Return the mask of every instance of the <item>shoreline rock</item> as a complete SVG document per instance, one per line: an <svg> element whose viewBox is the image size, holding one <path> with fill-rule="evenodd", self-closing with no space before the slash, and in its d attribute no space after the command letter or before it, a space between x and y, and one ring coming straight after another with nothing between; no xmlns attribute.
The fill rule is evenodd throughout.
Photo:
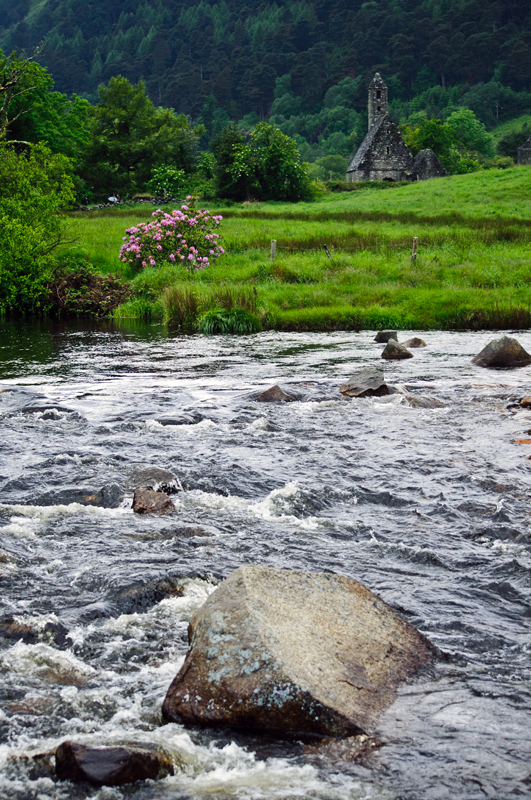
<svg viewBox="0 0 531 800"><path fill-rule="evenodd" d="M425 637L366 587L350 578L329 573L314 573L257 566L245 566L236 570L214 592L192 619L189 628L190 648L183 665L171 684L162 707L163 718L168 721L203 726L227 725L245 729L302 735L347 736L365 733L372 728L379 713L394 701L398 685L434 660L438 651Z"/></svg>

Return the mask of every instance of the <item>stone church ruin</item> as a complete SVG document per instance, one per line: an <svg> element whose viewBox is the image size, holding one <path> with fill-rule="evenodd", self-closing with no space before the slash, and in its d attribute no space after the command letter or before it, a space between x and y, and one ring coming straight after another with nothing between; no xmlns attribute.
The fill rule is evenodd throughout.
<svg viewBox="0 0 531 800"><path fill-rule="evenodd" d="M388 115L388 89L379 73L376 73L368 89L368 116L369 130L352 161L348 169L346 177L347 182L370 181L387 181L424 180L436 177L444 177L448 174L432 150L421 150L415 158L406 144L398 127Z"/></svg>
<svg viewBox="0 0 531 800"><path fill-rule="evenodd" d="M523 145L517 148L517 165L531 165L531 136Z"/></svg>

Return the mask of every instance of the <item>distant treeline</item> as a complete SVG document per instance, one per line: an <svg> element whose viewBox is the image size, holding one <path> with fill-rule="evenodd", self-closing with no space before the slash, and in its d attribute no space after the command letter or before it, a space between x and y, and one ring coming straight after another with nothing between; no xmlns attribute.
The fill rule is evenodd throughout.
<svg viewBox="0 0 531 800"><path fill-rule="evenodd" d="M98 86L119 73L135 84L142 77L153 103L184 113L207 128L204 144L221 130L229 119L237 120L249 115L249 124L273 116L276 124L310 145L326 143L332 134L341 134L320 153L345 152L354 144L349 135L356 129L357 139L364 134L367 83L375 71L382 73L390 89L391 111L400 120L421 109L431 116L442 118L458 105L468 106L487 127L531 108L531 9L528 0L356 0L257 0L209 2L197 0L44 0L36 5L29 0L0 0L0 46L6 54L15 48L29 50L46 39L41 63L49 69L60 92L75 93L96 103ZM337 106L348 109L350 115L324 113Z"/></svg>

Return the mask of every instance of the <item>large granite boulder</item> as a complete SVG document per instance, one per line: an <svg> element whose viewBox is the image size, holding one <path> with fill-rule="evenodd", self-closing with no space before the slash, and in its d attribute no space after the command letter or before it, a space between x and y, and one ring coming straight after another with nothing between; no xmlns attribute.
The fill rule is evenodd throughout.
<svg viewBox="0 0 531 800"><path fill-rule="evenodd" d="M515 338L505 336L490 341L478 355L472 359L472 363L482 367L491 368L511 368L525 366L531 364L531 356L519 343Z"/></svg>
<svg viewBox="0 0 531 800"><path fill-rule="evenodd" d="M413 354L403 345L393 339L389 339L381 355L382 358L388 360L400 360L412 358Z"/></svg>
<svg viewBox="0 0 531 800"><path fill-rule="evenodd" d="M340 393L348 397L354 397L385 396L393 392L385 382L383 366L377 365L368 367L356 373L349 379L347 383L340 386Z"/></svg>
<svg viewBox="0 0 531 800"><path fill-rule="evenodd" d="M95 786L117 786L141 780L154 779L175 773L171 757L158 747L141 746L91 746L65 740L56 750L56 775L59 780L69 780L75 782L87 782Z"/></svg>
<svg viewBox="0 0 531 800"><path fill-rule="evenodd" d="M167 721L204 725L231 725L250 729L338 736L364 733L372 727L378 714L395 700L397 686L435 658L436 648L418 631L363 585L350 578L333 574L283 570L260 566L245 566L236 570L215 591L192 619L189 628L190 648L182 667L169 688L161 711Z"/></svg>

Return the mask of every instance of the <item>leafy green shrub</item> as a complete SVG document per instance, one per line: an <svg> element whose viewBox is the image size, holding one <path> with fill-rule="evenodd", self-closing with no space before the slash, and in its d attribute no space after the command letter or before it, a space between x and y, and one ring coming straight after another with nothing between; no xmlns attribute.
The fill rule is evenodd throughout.
<svg viewBox="0 0 531 800"><path fill-rule="evenodd" d="M261 330L261 325L257 317L243 309L235 309L231 310L223 309L213 309L202 315L199 321L199 332L207 335L222 334L229 334L242 335L255 333Z"/></svg>
<svg viewBox="0 0 531 800"><path fill-rule="evenodd" d="M170 197L182 197L189 182L186 175L185 171L168 165L162 165L153 168L151 180L147 184L148 188L159 196Z"/></svg>
<svg viewBox="0 0 531 800"><path fill-rule="evenodd" d="M60 209L73 201L72 182L68 174L70 161L62 155L53 155L47 147L39 144L20 156L8 145L0 144L0 313L11 312L27 313L45 311L49 304L48 284L52 276L53 265L53 252L64 240L65 221L58 214Z"/></svg>

